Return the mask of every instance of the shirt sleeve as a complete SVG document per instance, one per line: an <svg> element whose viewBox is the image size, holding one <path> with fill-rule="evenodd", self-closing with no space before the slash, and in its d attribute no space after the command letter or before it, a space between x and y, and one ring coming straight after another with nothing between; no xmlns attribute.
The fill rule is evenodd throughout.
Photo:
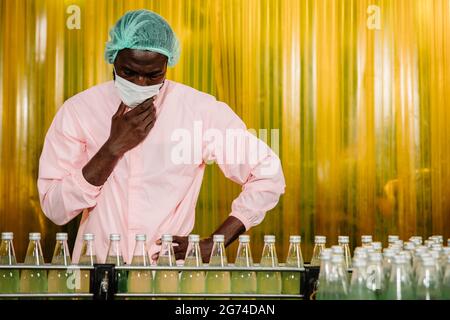
<svg viewBox="0 0 450 320"><path fill-rule="evenodd" d="M82 131L71 104L67 101L57 113L47 133L39 163L38 188L41 206L44 213L51 221L58 225L64 225L84 210L95 206L97 197L100 193L101 187L95 186L86 181L82 173L82 169L88 161L88 156L86 150L86 144Z"/></svg>
<svg viewBox="0 0 450 320"><path fill-rule="evenodd" d="M276 206L285 189L285 181L279 157L273 152L267 144L248 131L242 120L225 103L217 102L215 106L210 109L206 128L204 135L203 162L216 162L226 177L243 186L242 190L238 197L233 201L230 215L239 219L245 226L246 230L262 222L267 212Z"/></svg>

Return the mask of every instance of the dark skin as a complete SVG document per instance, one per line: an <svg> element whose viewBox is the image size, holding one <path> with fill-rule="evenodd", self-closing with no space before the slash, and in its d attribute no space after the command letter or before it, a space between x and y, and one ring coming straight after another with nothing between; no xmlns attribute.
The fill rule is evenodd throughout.
<svg viewBox="0 0 450 320"><path fill-rule="evenodd" d="M100 186L104 184L120 159L124 154L138 145L148 136L156 121L156 111L153 103L155 99L151 98L129 111L127 106L121 103L112 118L109 138L94 156L82 169L84 178L93 185ZM122 49L118 54L114 64L114 68L119 76L140 86L148 86L163 83L166 77L167 67L167 57L159 53L142 50L128 49ZM229 216L211 236L200 241L203 262L209 262L213 242L212 238L214 234L223 234L225 238L225 246L229 245L241 234L245 232L245 227L239 219ZM188 236L173 236L175 259L184 259L188 244ZM152 259L157 260L158 254L153 254ZM161 245L161 240L157 239L156 243Z"/></svg>

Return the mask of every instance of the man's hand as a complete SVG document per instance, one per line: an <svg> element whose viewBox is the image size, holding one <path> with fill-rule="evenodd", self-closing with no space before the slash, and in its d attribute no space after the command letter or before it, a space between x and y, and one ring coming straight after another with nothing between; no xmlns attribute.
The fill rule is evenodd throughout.
<svg viewBox="0 0 450 320"><path fill-rule="evenodd" d="M85 179L93 185L98 186L103 185L110 175L122 155L129 150L133 148L145 139L154 125L156 119L155 110L153 103L153 99L148 99L138 106L125 114L127 106L121 103L117 111L112 118L110 134L109 138L89 162L83 167L82 172Z"/></svg>
<svg viewBox="0 0 450 320"><path fill-rule="evenodd" d="M113 155L121 157L126 152L136 146L145 139L153 127L156 120L156 110L153 103L154 99L150 98L139 105L130 111L125 113L127 107L122 101L117 111L112 118L110 134L109 138L106 144Z"/></svg>
<svg viewBox="0 0 450 320"><path fill-rule="evenodd" d="M188 236L173 236L173 245L175 257L176 260L184 260L186 253L188 245ZM199 244L203 262L208 264L210 257L211 253L213 244L212 238L207 238L200 240ZM159 253L155 253L152 257L152 260L156 261L158 259ZM162 243L160 238L156 242L157 245L161 245Z"/></svg>

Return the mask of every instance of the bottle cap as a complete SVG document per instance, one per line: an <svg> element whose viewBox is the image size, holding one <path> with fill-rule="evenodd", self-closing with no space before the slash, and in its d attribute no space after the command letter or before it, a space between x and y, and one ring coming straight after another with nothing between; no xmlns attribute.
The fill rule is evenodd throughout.
<svg viewBox="0 0 450 320"><path fill-rule="evenodd" d="M373 239L371 235L362 235L361 238L362 243L365 243L372 242Z"/></svg>
<svg viewBox="0 0 450 320"><path fill-rule="evenodd" d="M83 240L93 240L95 239L95 235L91 233L87 233L83 235Z"/></svg>
<svg viewBox="0 0 450 320"><path fill-rule="evenodd" d="M173 236L170 234L164 234L161 236L161 240L164 242L172 242L173 240Z"/></svg>
<svg viewBox="0 0 450 320"><path fill-rule="evenodd" d="M301 243L301 236L299 235L291 235L289 239L290 242L293 243Z"/></svg>
<svg viewBox="0 0 450 320"><path fill-rule="evenodd" d="M315 237L314 243L315 242L317 244L325 244L326 242L326 238L327 237L318 235L316 236Z"/></svg>
<svg viewBox="0 0 450 320"><path fill-rule="evenodd" d="M388 257L394 257L395 255L395 250L389 248L385 248L383 251L383 256L387 258Z"/></svg>
<svg viewBox="0 0 450 320"><path fill-rule="evenodd" d="M135 239L137 241L146 241L147 238L145 234L136 234Z"/></svg>
<svg viewBox="0 0 450 320"><path fill-rule="evenodd" d="M121 239L121 238L120 234L110 234L110 240L115 241L117 241Z"/></svg>
<svg viewBox="0 0 450 320"><path fill-rule="evenodd" d="M66 233L56 233L56 240L59 241L63 241L68 239L68 234Z"/></svg>
<svg viewBox="0 0 450 320"><path fill-rule="evenodd" d="M39 233L29 233L29 240L40 240L41 238L41 234Z"/></svg>
<svg viewBox="0 0 450 320"><path fill-rule="evenodd" d="M213 241L216 242L224 242L224 235L220 234L216 234L214 235L213 236Z"/></svg>
<svg viewBox="0 0 450 320"><path fill-rule="evenodd" d="M389 243L399 240L399 236L397 235L388 235L388 241Z"/></svg>
<svg viewBox="0 0 450 320"><path fill-rule="evenodd" d="M275 235L265 235L264 238L264 242L271 243L275 243Z"/></svg>
<svg viewBox="0 0 450 320"><path fill-rule="evenodd" d="M347 236L338 236L338 243L347 244L349 243L349 237Z"/></svg>
<svg viewBox="0 0 450 320"><path fill-rule="evenodd" d="M13 240L13 232L2 232L1 235L1 239L4 240Z"/></svg>
<svg viewBox="0 0 450 320"><path fill-rule="evenodd" d="M191 242L199 242L200 240L200 236L197 234L190 234L188 237L188 241Z"/></svg>
<svg viewBox="0 0 450 320"><path fill-rule="evenodd" d="M250 236L248 235L240 235L239 238L239 242L244 243L249 243L250 241Z"/></svg>

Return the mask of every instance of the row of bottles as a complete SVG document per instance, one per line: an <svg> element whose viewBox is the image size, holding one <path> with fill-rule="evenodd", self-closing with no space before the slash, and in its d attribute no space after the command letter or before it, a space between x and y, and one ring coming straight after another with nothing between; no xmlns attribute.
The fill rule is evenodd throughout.
<svg viewBox="0 0 450 320"><path fill-rule="evenodd" d="M239 245L235 265L243 270L230 272L217 270L206 271L184 271L180 273L175 270L116 270L117 290L122 293L222 293L237 293L300 294L300 272L245 271L245 268L254 266L250 245L250 237L242 234L239 238ZM58 293L89 292L89 270L81 270L74 268L63 268L52 270L24 268L21 272L17 269L0 269L0 293L41 293L45 292ZM71 262L66 233L56 233L56 244L51 264L57 266L70 266ZM44 264L39 233L29 233L30 240L24 264L36 267ZM200 245L200 236L191 234L189 238L189 243L184 262L184 266L195 267L203 266ZM214 235L209 265L216 267L228 267L223 235ZM260 266L271 268L279 267L275 244L275 236L267 234L264 238L264 246ZM13 233L5 232L1 235L2 241L0 248L0 265L15 265L16 261L13 244ZM161 236L162 243L157 262L158 266L176 266L171 234ZM151 266L146 245L146 235L136 235L136 243L131 264L133 266ZM93 242L94 234L84 234L79 265L91 266L97 263ZM291 236L286 266L297 268L303 267L303 259L300 246L301 236ZM105 262L119 266L125 266L121 250L119 234L111 234L108 252Z"/></svg>
<svg viewBox="0 0 450 320"><path fill-rule="evenodd" d="M383 249L378 242L372 242L371 236L363 236L360 247L355 248L351 266L351 277L348 272L349 265L346 261L346 254L342 245L326 248L323 243L323 239L316 239L316 246L320 246L320 269L316 299L329 300L342 300L346 299L357 300L409 300L413 299L424 300L450 299L450 246L444 247L442 236L433 236L424 241L419 236L415 236L404 242L397 236L388 236L388 247Z"/></svg>

